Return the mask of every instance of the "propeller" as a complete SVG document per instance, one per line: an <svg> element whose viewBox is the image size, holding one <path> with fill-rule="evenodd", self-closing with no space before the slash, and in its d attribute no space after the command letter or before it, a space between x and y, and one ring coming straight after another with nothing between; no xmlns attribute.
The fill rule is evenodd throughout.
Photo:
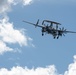
<svg viewBox="0 0 76 75"><path fill-rule="evenodd" d="M64 31L64 27L62 27L62 31Z"/></svg>
<svg viewBox="0 0 76 75"><path fill-rule="evenodd" d="M59 28L60 30L62 29L60 28Z"/></svg>
<svg viewBox="0 0 76 75"><path fill-rule="evenodd" d="M63 36L61 35L65 36L66 31L67 30L63 27L58 29L60 29L60 35Z"/></svg>

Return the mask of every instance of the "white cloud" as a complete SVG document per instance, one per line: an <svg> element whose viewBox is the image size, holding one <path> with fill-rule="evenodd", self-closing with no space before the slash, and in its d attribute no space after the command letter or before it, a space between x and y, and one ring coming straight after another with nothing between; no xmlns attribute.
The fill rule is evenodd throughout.
<svg viewBox="0 0 76 75"><path fill-rule="evenodd" d="M74 62L69 65L68 70L69 71L65 71L64 74L59 74L57 71L56 67L53 65L52 65L45 67L39 67L30 69L26 67L24 67L24 68L19 66L13 67L9 70L5 68L1 68L0 71L0 75L76 75L76 54L74 57Z"/></svg>
<svg viewBox="0 0 76 75"><path fill-rule="evenodd" d="M25 32L22 28L21 30L15 29L13 23L11 23L9 22L9 18L7 14L10 10L11 12L12 7L11 9L12 5L17 5L18 3L22 3L24 5L28 5L33 1L31 0L0 0L0 16L1 14L0 19L0 54L4 54L2 53L9 51L14 51L15 52L13 48L9 48L11 47L7 46L8 43L8 45L11 44L19 44L20 46L24 46L22 45L27 46L29 45L34 46L31 42L32 40L29 36L25 35Z"/></svg>
<svg viewBox="0 0 76 75"><path fill-rule="evenodd" d="M2 12L2 14L10 11L11 9L12 4L13 5L17 5L18 3L22 3L24 6L27 5L31 4L33 0L0 0L0 15Z"/></svg>
<svg viewBox="0 0 76 75"><path fill-rule="evenodd" d="M26 68L28 67L23 68L18 66L16 67L14 67L10 70L8 70L4 68L0 69L0 75L57 75L57 73L54 65L46 67L45 68L39 67L35 69L34 68L30 69Z"/></svg>
<svg viewBox="0 0 76 75"><path fill-rule="evenodd" d="M23 1L23 5L28 5L32 3L32 0L21 0Z"/></svg>
<svg viewBox="0 0 76 75"><path fill-rule="evenodd" d="M13 0L0 0L0 13L4 13L10 11L11 9L11 4L13 4Z"/></svg>
<svg viewBox="0 0 76 75"><path fill-rule="evenodd" d="M68 72L67 70L64 75L76 75L76 54L74 57L74 63L70 64L68 68Z"/></svg>
<svg viewBox="0 0 76 75"><path fill-rule="evenodd" d="M23 33L26 33L22 30L18 30L13 27L13 23L10 23L8 17L6 17L1 20L0 21L0 42L1 40L0 45L0 54L2 54L4 52L8 51L12 51L14 50L6 45L9 44L17 44L17 42L20 46L24 46L22 45L27 46L28 46L32 40L32 39ZM32 45L32 44L31 43L31 45Z"/></svg>
<svg viewBox="0 0 76 75"><path fill-rule="evenodd" d="M2 53L9 51L13 51L13 49L8 47L9 46L5 46L7 45L2 41L0 39L0 54L4 54Z"/></svg>
<svg viewBox="0 0 76 75"><path fill-rule="evenodd" d="M19 44L24 44L27 45L26 41L27 42L27 39L26 40L24 35L22 35L22 33L19 30L14 29L13 24L8 22L8 20L6 18L2 19L0 24L0 35L2 37L2 41L6 42L6 43L15 43L18 42ZM24 43L25 42L25 43ZM26 44L25 43L26 43Z"/></svg>

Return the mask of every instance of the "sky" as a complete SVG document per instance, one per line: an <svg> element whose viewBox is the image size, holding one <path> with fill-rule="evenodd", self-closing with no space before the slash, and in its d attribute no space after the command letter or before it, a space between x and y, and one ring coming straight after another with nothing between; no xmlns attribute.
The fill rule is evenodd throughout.
<svg viewBox="0 0 76 75"><path fill-rule="evenodd" d="M76 31L76 1L74 0L36 0L0 0L0 75L75 75L76 73L76 38L76 34L65 34L65 37L63 36L58 39L53 39L53 37L51 35L47 34L44 36L41 35L41 29L37 27L38 28L36 28L31 25L21 22L24 20L34 23L36 23L39 18L39 24L41 24L44 19L55 21L61 23L61 26L59 27L63 27L66 29L70 31Z"/></svg>

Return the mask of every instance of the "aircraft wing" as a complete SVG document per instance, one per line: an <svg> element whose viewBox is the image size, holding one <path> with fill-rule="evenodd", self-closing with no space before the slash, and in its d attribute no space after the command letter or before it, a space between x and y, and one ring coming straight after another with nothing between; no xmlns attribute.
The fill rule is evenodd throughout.
<svg viewBox="0 0 76 75"><path fill-rule="evenodd" d="M35 26L43 28L41 27L45 27L38 24L30 23L32 22L22 21L24 22Z"/></svg>
<svg viewBox="0 0 76 75"><path fill-rule="evenodd" d="M76 33L76 32L72 31L61 30L57 30L55 31L59 31L63 33Z"/></svg>
<svg viewBox="0 0 76 75"><path fill-rule="evenodd" d="M76 32L72 31L62 31L65 33L76 33Z"/></svg>

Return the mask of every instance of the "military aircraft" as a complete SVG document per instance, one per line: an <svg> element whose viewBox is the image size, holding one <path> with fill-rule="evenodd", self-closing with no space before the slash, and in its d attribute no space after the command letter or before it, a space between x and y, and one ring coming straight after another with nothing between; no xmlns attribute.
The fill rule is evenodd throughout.
<svg viewBox="0 0 76 75"><path fill-rule="evenodd" d="M42 31L42 37L44 35L44 32L45 34L51 34L53 36L54 39L56 38L58 39L60 36L65 36L64 34L66 34L66 33L76 33L76 32L73 32L73 31L68 31L66 29L64 29L64 27L61 28L58 28L59 25L61 25L60 23L57 22L54 22L54 21L44 20L42 21L42 25L39 25L39 18L35 25L35 23L32 23L24 20L23 22L36 26L35 27L40 27L42 29L41 31ZM46 24L45 22L47 22ZM48 24L48 23L50 23ZM50 25L49 25L50 24ZM55 25L55 26L54 26Z"/></svg>

